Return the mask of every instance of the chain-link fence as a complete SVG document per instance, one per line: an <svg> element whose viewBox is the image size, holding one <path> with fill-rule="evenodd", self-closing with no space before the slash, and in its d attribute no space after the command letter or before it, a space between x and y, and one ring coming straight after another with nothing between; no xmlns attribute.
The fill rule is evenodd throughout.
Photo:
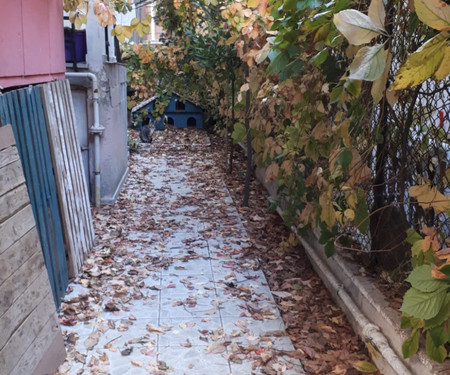
<svg viewBox="0 0 450 375"><path fill-rule="evenodd" d="M390 267L385 263L400 264L408 248L404 244L406 236L405 232L408 227L419 230L425 226L435 226L445 234L446 238L450 236L450 218L445 214L436 215L432 209L423 209L409 196L408 191L411 186L424 183L428 183L443 194L450 195L450 133L449 124L450 102L450 78L439 82L430 79L418 86L401 92L398 98L395 92L388 92L387 96L388 100L375 107L371 113L369 130L363 135L371 140L364 144L375 145L372 149L360 150L368 157L368 164L373 172L372 186L367 192L368 205L371 209L370 226L370 234L356 237L360 248L379 252L382 265ZM416 15L410 9L407 1L398 1L387 10L390 28L389 32L394 36L391 40L392 61L389 76L389 83L393 82L396 73L408 56L419 48L435 31L427 28L419 22Z"/></svg>

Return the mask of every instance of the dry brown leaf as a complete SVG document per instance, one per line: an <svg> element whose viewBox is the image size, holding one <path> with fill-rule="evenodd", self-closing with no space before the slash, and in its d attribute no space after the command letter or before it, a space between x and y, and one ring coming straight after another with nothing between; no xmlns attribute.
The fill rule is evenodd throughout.
<svg viewBox="0 0 450 375"><path fill-rule="evenodd" d="M209 352L207 353L217 354L222 353L226 351L226 349L225 345L221 342L214 342L210 344L209 344L206 349Z"/></svg>

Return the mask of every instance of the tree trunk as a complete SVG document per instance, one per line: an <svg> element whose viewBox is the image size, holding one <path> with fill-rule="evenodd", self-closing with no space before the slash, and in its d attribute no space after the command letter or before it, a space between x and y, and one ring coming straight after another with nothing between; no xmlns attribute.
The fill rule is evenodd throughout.
<svg viewBox="0 0 450 375"><path fill-rule="evenodd" d="M232 105L231 124L231 131L235 130L234 129L235 121L235 79L233 75L231 82L231 96L232 100L231 107ZM233 169L233 161L234 157L233 150L234 149L233 144L231 139L230 141L230 153L229 158L228 173L231 174ZM228 133L227 136L228 138Z"/></svg>
<svg viewBox="0 0 450 375"><path fill-rule="evenodd" d="M228 153L229 135L229 117L228 113L229 109L229 90L230 90L229 86L229 82L227 80L227 85L226 96L227 104L226 106L227 110L225 124L225 132L224 136L225 140L225 163L227 164ZM227 165L226 164L226 168L227 172L229 170L229 166Z"/></svg>
<svg viewBox="0 0 450 375"><path fill-rule="evenodd" d="M245 103L245 118L246 140L247 157L246 170L245 183L244 188L242 206L247 208L249 204L250 184L251 174L253 168L252 161L252 140L250 132L250 92L249 88L246 92ZM245 79L247 82L249 75L249 67L245 62L244 69Z"/></svg>

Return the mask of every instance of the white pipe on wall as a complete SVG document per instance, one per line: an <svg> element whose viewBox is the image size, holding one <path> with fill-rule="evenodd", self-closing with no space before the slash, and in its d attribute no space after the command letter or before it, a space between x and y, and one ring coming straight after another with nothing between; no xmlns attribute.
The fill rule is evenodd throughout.
<svg viewBox="0 0 450 375"><path fill-rule="evenodd" d="M99 118L99 94L98 81L96 75L92 73L88 72L66 72L66 78L87 78L91 80L92 84L92 88L93 96L92 96L94 115L94 124L90 127L89 131L94 137L94 162L95 204L96 208L100 206L101 196L101 184L100 175L101 171L100 150L100 138L104 130L104 127L100 125Z"/></svg>

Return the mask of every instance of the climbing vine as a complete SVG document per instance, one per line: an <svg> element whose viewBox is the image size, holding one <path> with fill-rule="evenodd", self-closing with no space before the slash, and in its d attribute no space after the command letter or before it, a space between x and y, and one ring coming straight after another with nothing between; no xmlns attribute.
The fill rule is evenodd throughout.
<svg viewBox="0 0 450 375"><path fill-rule="evenodd" d="M450 266L448 244L450 235L448 94L450 67L450 6L444 0L334 0L241 0L231 1L209 0L160 0L157 7L159 20L167 32L166 44L154 47L128 45L123 50L129 65L129 77L134 93L130 100L130 107L151 95L176 92L202 105L220 125L234 113L236 118L232 131L233 142L250 142L258 166L266 168L266 181L276 183L278 194L273 204L282 206L286 223L296 226L300 232L318 228L327 255L331 256L337 249L370 254L370 266L391 269L402 266L412 271L407 280L412 288L404 295L402 327L412 331L402 347L406 358L417 352L420 333L425 332L427 354L440 363L448 357L450 304L449 290ZM96 0L94 7L99 23L106 24L114 21L111 15L117 3ZM71 1L72 19L83 23L83 1ZM133 26L128 29L116 29L115 35L126 41ZM145 32L146 21L132 21ZM164 99L157 110L163 113ZM235 95L236 105L229 104Z"/></svg>

